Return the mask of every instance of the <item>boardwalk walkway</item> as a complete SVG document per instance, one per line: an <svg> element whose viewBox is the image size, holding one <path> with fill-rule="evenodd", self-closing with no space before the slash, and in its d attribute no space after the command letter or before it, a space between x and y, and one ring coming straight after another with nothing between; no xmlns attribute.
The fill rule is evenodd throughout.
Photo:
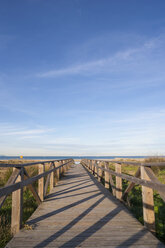
<svg viewBox="0 0 165 248"><path fill-rule="evenodd" d="M8 243L7 248L18 248L22 247L27 248L31 247L35 248L40 247L87 247L91 248L98 247L105 247L116 248L120 247L124 248L128 247L149 248L161 248L165 247L162 243L157 240L147 229L140 224L118 200L114 199L104 187L80 165L73 165L63 178L44 201L33 214L27 223L31 228L33 230L25 230L23 229Z"/></svg>

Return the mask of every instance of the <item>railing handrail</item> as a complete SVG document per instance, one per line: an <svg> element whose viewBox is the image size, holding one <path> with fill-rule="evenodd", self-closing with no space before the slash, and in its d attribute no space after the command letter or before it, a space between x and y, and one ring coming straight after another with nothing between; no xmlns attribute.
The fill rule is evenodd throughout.
<svg viewBox="0 0 165 248"><path fill-rule="evenodd" d="M143 214L144 224L150 231L155 233L155 223L154 206L153 189L158 191L162 199L165 201L165 184L163 184L159 181L150 167L154 164L152 163L138 163L134 162L138 167L138 168L134 176L122 173L122 167L123 161L99 160L84 159L80 162L89 169L88 170L96 177L100 183L102 178L104 178L104 185L108 190L110 185L112 189L112 194L118 199L124 202L125 198L127 198L129 193L136 184L141 185L142 187ZM122 178L130 182L126 189L122 193ZM115 171L108 168L108 166L111 162L115 164ZM116 185L114 180L111 176L115 176L116 180ZM127 160L126 164L131 164ZM165 163L155 163L161 165ZM99 161L99 166L98 164ZM101 162L101 167L100 165Z"/></svg>
<svg viewBox="0 0 165 248"><path fill-rule="evenodd" d="M39 161L31 163L19 164L7 164L2 164L1 163L2 167L8 168L13 167L13 171L5 186L0 189L0 208L1 208L6 199L8 195L12 193L12 201L11 222L11 229L13 234L19 231L22 224L23 199L23 187L26 186L30 189L34 197L38 204L42 202L47 193L48 185L50 185L50 191L54 187L62 174L69 169L74 159L70 158L68 159L64 159L45 161ZM25 166L35 165L38 164L38 175L31 177L29 176ZM33 183L38 180L38 193ZM45 164L49 165L49 169L45 172ZM44 184L44 178L46 176L46 181Z"/></svg>
<svg viewBox="0 0 165 248"><path fill-rule="evenodd" d="M127 174L123 173L118 173L112 170L101 167L97 165L96 166L95 164L96 168L103 170L101 171L105 171L113 175L129 181L137 184L152 188L153 189L158 191L162 191L164 190L165 192L165 184L159 183L155 183L147 180L136 178L138 177L131 176Z"/></svg>
<svg viewBox="0 0 165 248"><path fill-rule="evenodd" d="M5 196L3 195L8 195L13 192L24 187L25 186L27 186L33 183L41 178L46 176L51 173L61 168L69 162L73 161L72 160L71 158L68 162L63 164L59 166L44 172L44 173L39 174L35 176L29 178L20 182L12 184L8 186L1 187L0 190L0 197ZM58 162L61 161L60 159ZM57 162L56 160L55 162Z"/></svg>
<svg viewBox="0 0 165 248"><path fill-rule="evenodd" d="M72 160L72 158L67 158L65 159L51 160L46 160L48 161L42 160L40 160L36 162L24 163L20 164L16 164L6 163L7 164L3 163L0 163L0 167L10 168L15 167L19 168L33 165L42 164L54 162L56 162L68 160Z"/></svg>
<svg viewBox="0 0 165 248"><path fill-rule="evenodd" d="M87 160L99 162L108 162L112 163L116 164L114 163L120 164L124 164L129 165L127 164L138 166L150 167L151 166L164 166L165 168L165 162L142 162L126 161L110 160L105 160L107 159L102 160L98 159L81 159L83 160Z"/></svg>

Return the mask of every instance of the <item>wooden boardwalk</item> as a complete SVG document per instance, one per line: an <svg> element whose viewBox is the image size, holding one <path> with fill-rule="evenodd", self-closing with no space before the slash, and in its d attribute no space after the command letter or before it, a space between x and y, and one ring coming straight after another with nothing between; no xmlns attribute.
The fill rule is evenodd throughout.
<svg viewBox="0 0 165 248"><path fill-rule="evenodd" d="M146 228L141 225L121 203L112 196L110 194L82 165L72 165L71 169L67 171L65 175L44 201L33 214L27 223L27 230L23 229L8 243L7 248L27 248L31 247L35 248L40 247L87 247L91 248L98 247L105 247L116 248L120 247L124 248L128 247L149 248L161 248L165 247L162 243L155 238Z"/></svg>

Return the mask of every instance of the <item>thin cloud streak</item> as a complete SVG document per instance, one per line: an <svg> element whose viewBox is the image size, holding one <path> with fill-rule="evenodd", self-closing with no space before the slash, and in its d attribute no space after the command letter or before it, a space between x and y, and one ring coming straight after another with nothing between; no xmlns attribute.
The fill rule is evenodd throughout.
<svg viewBox="0 0 165 248"><path fill-rule="evenodd" d="M115 69L119 64L128 62L128 63L133 61L131 60L136 60L140 56L144 56L145 52L152 50L158 46L156 45L159 45L158 39L154 38L146 42L140 47L132 48L122 51L117 52L112 56L105 58L81 64L57 70L51 70L44 73L39 73L35 76L42 78L45 78L62 76L69 75L97 73L104 70L107 71L115 70Z"/></svg>

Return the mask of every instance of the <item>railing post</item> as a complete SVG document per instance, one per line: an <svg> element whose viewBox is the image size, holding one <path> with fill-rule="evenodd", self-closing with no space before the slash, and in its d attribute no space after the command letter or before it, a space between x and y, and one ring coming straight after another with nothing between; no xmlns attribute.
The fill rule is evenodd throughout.
<svg viewBox="0 0 165 248"><path fill-rule="evenodd" d="M92 165L93 163L93 174L95 177L95 161L94 159Z"/></svg>
<svg viewBox="0 0 165 248"><path fill-rule="evenodd" d="M143 186L142 187L142 191L143 209L143 214L144 224L151 232L155 232L155 219L154 206L153 189ZM141 166L141 179L148 180L150 181L150 179L147 174L144 166Z"/></svg>
<svg viewBox="0 0 165 248"><path fill-rule="evenodd" d="M55 170L54 175L54 185L55 187L58 181L57 170ZM58 162L54 162L54 167L56 168L57 167L56 164Z"/></svg>
<svg viewBox="0 0 165 248"><path fill-rule="evenodd" d="M105 188L109 189L109 172L105 171ZM109 163L107 162L105 162L104 165L105 165L105 169L109 169L108 168Z"/></svg>
<svg viewBox="0 0 165 248"><path fill-rule="evenodd" d="M90 171L92 171L92 160L89 160L88 166Z"/></svg>
<svg viewBox="0 0 165 248"><path fill-rule="evenodd" d="M58 182L60 178L60 169L57 169L56 171L57 177ZM56 166L57 168L60 164L59 160L57 163L56 161Z"/></svg>
<svg viewBox="0 0 165 248"><path fill-rule="evenodd" d="M65 164L63 167L63 172L64 174L67 170L67 168ZM64 164L68 161L65 160L63 160L63 164Z"/></svg>
<svg viewBox="0 0 165 248"><path fill-rule="evenodd" d="M65 172L64 171L63 165L60 169L60 173L61 175ZM61 166L63 164L63 160L61 160L60 163Z"/></svg>
<svg viewBox="0 0 165 248"><path fill-rule="evenodd" d="M59 169L60 173L60 178L62 176L63 172L63 166ZM60 162L59 160L59 165L62 165L63 164L62 159Z"/></svg>
<svg viewBox="0 0 165 248"><path fill-rule="evenodd" d="M38 194L42 202L44 199L44 177L43 177L39 179L38 182ZM45 169L45 165L43 164L39 164L38 167L38 173L40 174L44 173Z"/></svg>
<svg viewBox="0 0 165 248"><path fill-rule="evenodd" d="M97 161L95 161L94 164L94 168L95 176L98 177L97 168Z"/></svg>
<svg viewBox="0 0 165 248"><path fill-rule="evenodd" d="M17 190L12 193L12 205L11 222L11 232L13 235L17 233L20 229L22 224L22 220L23 204L23 188ZM21 168L20 170L21 170L20 174L17 179L15 183L20 182L23 180L24 176L24 171L23 173L24 168ZM19 170L20 169L15 168L12 169L15 170Z"/></svg>
<svg viewBox="0 0 165 248"><path fill-rule="evenodd" d="M55 183L54 180L54 172L52 172L50 176L50 192L53 188ZM54 168L54 164L52 162L50 167L53 166Z"/></svg>
<svg viewBox="0 0 165 248"><path fill-rule="evenodd" d="M121 178L117 176L116 177L116 198L120 200L122 199L122 178ZM121 164L115 164L115 170L117 173L121 173Z"/></svg>
<svg viewBox="0 0 165 248"><path fill-rule="evenodd" d="M98 168L98 181L101 182L102 176L102 170ZM101 167L101 163L100 161L98 166Z"/></svg>
<svg viewBox="0 0 165 248"><path fill-rule="evenodd" d="M65 163L67 163L65 166L65 167L66 172L69 168L69 166L68 161L70 160L65 160Z"/></svg>
<svg viewBox="0 0 165 248"><path fill-rule="evenodd" d="M94 176L94 161L92 159L92 173Z"/></svg>

